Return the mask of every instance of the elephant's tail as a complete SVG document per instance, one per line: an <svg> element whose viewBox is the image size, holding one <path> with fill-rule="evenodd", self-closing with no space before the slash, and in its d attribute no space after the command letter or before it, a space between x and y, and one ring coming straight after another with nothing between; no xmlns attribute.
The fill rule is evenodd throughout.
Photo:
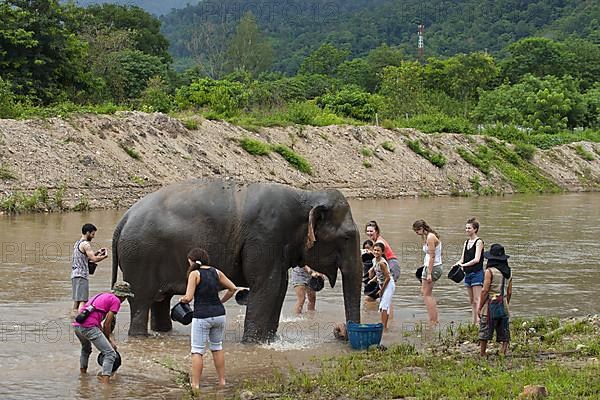
<svg viewBox="0 0 600 400"><path fill-rule="evenodd" d="M120 238L121 232L127 220L125 215L118 224L113 234L112 243L112 269L111 288L113 287L117 279L119 264L118 245Z"/></svg>

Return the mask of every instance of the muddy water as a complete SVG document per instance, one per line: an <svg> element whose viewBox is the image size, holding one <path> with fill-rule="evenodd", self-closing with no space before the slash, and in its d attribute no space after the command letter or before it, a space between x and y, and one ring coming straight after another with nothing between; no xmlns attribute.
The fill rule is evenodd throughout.
<svg viewBox="0 0 600 400"><path fill-rule="evenodd" d="M102 388L93 374L99 371L95 350L90 361L90 374L81 378L78 374L79 346L70 329L70 257L72 246L83 223L92 221L99 229L92 246L109 248L113 229L123 211L99 211L88 213L0 217L0 398L155 398L174 399L186 396L175 382L176 375L164 365L184 371L189 365L189 328L177 324L172 333L152 336L146 339L128 338L129 306L125 303L118 318L117 339L124 363L109 388ZM515 196L483 198L452 198L351 201L354 217L361 229L368 220L375 219L380 223L383 235L394 248L401 261L402 271L401 282L395 293L395 317L383 343L408 341L406 333L427 318L413 270L422 262L421 240L411 231L411 224L415 218L424 218L441 234L444 248L444 264L449 266L459 259L464 236L464 222L469 215L478 216L482 224L480 235L488 244L499 242L505 245L514 271L514 295L511 310L517 316L555 315L566 316L600 312L596 294L600 283L598 268L600 261L600 211L598 194L567 194L547 196ZM318 294L317 312L296 317L292 312L295 296L289 288L280 322L280 340L270 345L248 346L239 344L243 324L244 308L232 301L227 303L228 325L225 340L228 387L221 392L214 389L216 380L211 358L207 357L202 391L210 398L227 398L245 379L261 376L275 369L307 365L312 357L349 351L347 346L334 340L331 333L332 327L344 315L340 284L332 289L327 287ZM442 324L469 321L470 313L464 289L443 277L436 286L435 294L438 299ZM110 283L110 265L108 260L101 264L90 281L92 294L106 289ZM362 314L365 322L378 322L376 309L364 308Z"/></svg>

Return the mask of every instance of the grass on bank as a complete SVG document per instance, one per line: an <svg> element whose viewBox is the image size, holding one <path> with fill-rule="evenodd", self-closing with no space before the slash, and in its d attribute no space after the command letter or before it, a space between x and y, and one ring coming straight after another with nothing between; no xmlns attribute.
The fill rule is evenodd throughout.
<svg viewBox="0 0 600 400"><path fill-rule="evenodd" d="M482 360L477 354L477 328L470 325L451 328L428 344L424 350L417 350L413 345L401 344L393 345L386 351L375 350L355 351L350 354L316 361L317 373L291 368L285 375L275 370L272 376L247 381L237 394L238 399L243 392L250 392L257 398L304 399L342 399L437 398L454 399L477 398L501 399L516 398L526 385L541 385L547 388L550 399L581 398L598 398L600 394L600 366L596 360L600 355L600 319L596 317L577 320L560 321L555 318L537 318L533 320L514 319L511 323L512 340L510 354L506 358L494 355ZM472 349L469 353L463 350L467 344Z"/></svg>
<svg viewBox="0 0 600 400"><path fill-rule="evenodd" d="M49 196L49 190L46 186L41 186L35 189L31 194L27 194L21 191L16 191L2 197L0 197L0 211L11 214L15 214L25 212L64 211L66 208L63 201L66 190L66 186L62 185L55 189L52 197ZM88 207L89 209L89 200Z"/></svg>
<svg viewBox="0 0 600 400"><path fill-rule="evenodd" d="M287 146L280 144L270 144L258 139L245 137L239 140L239 143L242 148L251 155L260 156L268 155L273 151L279 154L294 168L301 172L312 175L312 168L309 162L304 158Z"/></svg>

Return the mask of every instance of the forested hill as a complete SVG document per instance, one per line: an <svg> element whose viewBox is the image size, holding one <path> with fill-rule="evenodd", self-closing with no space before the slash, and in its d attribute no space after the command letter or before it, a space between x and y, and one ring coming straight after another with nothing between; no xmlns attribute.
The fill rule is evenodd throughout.
<svg viewBox="0 0 600 400"><path fill-rule="evenodd" d="M415 0L206 0L162 16L162 31L171 44L170 51L175 59L187 57L204 58L204 54L190 54L190 39L209 36L213 42L226 41L243 15L249 11L256 17L259 27L271 40L276 56L275 69L294 74L305 56L325 41L350 50L353 56L360 56L383 43L404 48L408 59L416 56L418 22L423 22L426 27L425 41L426 56L441 55L445 56L482 50L496 53L511 43L527 36L543 36L561 40L573 35L596 43L600 43L600 2L589 0L436 0L431 1ZM213 47L209 42L204 48Z"/></svg>
<svg viewBox="0 0 600 400"><path fill-rule="evenodd" d="M113 4L139 7L154 15L161 15L166 14L175 9L180 9L190 5L196 4L201 0L76 0L77 4L84 7L93 4L109 3Z"/></svg>

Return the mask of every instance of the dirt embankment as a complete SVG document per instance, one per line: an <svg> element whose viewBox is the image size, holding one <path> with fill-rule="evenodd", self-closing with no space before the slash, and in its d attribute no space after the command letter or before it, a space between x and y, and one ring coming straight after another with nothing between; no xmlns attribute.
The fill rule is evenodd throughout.
<svg viewBox="0 0 600 400"><path fill-rule="evenodd" d="M411 129L392 130L371 126L349 126L264 128L257 133L223 122L200 120L196 129L188 129L180 121L161 114L127 112L113 116L87 115L66 119L30 120L0 120L0 199L18 190L27 193L41 186L49 187L50 195L61 186L66 188L64 199L67 206L71 206L86 198L92 207L123 207L166 184L194 177L225 177L250 182L278 182L306 189L337 188L350 197L370 197L387 198L403 196L463 194L475 192L474 180L482 187L493 187L498 193L513 193L515 183L495 167L487 175L465 161L455 150L460 147L475 151L478 145L486 143L483 137L452 134L427 135ZM600 144L583 142L536 152L532 163L541 173L566 191L600 190ZM280 154L273 152L264 156L253 156L240 147L239 138L252 137L266 142L284 144L309 161L314 172L310 175L296 171ZM407 141L419 139L424 147L444 155L449 162L440 169L407 147ZM580 145L594 158L588 161L575 150ZM393 143L394 151L384 149L383 142Z"/></svg>

